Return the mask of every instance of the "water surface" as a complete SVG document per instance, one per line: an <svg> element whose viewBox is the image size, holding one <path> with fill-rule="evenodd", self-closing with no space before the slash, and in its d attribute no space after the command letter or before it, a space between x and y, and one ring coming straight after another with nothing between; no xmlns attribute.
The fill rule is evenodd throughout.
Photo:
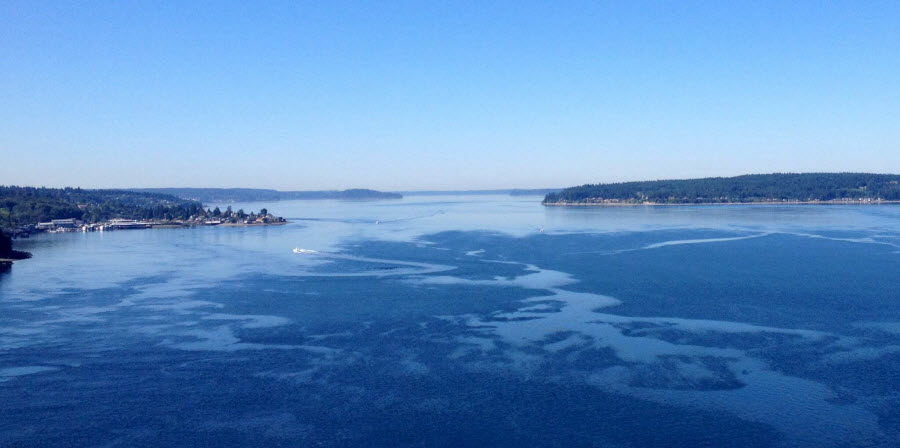
<svg viewBox="0 0 900 448"><path fill-rule="evenodd" d="M265 207L292 222L278 227L163 229L52 235L17 241L18 247L34 253L0 280L0 446L874 446L898 446L900 425L900 206L783 206L543 208L536 197L483 196L411 196L396 202L293 201L231 205L235 210ZM294 247L316 250L318 254L293 254Z"/></svg>

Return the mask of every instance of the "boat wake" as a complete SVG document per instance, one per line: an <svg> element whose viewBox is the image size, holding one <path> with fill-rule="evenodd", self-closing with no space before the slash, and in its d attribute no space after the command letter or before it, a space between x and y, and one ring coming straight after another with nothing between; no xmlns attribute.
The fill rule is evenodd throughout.
<svg viewBox="0 0 900 448"><path fill-rule="evenodd" d="M363 257L327 252L321 252L309 249L294 248L293 252L297 254L314 255L322 258L380 264L400 266L396 268L384 269L385 268L350 272L317 272L305 271L294 275L313 277L375 277L421 275L447 271L456 269L456 266L388 259Z"/></svg>

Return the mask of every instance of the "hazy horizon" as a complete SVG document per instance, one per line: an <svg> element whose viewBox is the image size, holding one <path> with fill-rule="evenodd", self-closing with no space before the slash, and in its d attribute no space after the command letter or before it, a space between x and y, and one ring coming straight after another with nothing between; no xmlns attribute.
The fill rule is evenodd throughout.
<svg viewBox="0 0 900 448"><path fill-rule="evenodd" d="M41 3L12 1L0 4L0 152L0 184L87 188L238 187L286 190L337 190L360 187L386 191L556 188L590 183L786 172L900 172L900 93L895 84L900 69L900 2L837 3L584 3L328 4L273 2L262 5L242 4Z"/></svg>
<svg viewBox="0 0 900 448"><path fill-rule="evenodd" d="M441 189L420 188L416 189L381 190L365 186L353 186L332 188L310 189L291 189L245 186L199 186L195 185L175 186L144 186L140 187L128 186L94 187L79 185L24 185L8 184L14 186L25 187L70 188L122 190L147 189L237 189L291 191L340 191L356 189L369 189L387 192L416 193L425 192L448 192L525 190L547 190L558 189L589 184L595 184L599 182L591 182L578 184L536 187L509 187L487 188ZM627 179L619 181L612 181L607 183L657 181L691 179L744 176L745 175L763 175L776 173L744 173L731 176L707 176L677 179L673 178L633 179ZM779 172L783 174L806 174L829 173L841 173L839 172L799 172L793 173ZM873 171L866 174L897 174L884 171Z"/></svg>

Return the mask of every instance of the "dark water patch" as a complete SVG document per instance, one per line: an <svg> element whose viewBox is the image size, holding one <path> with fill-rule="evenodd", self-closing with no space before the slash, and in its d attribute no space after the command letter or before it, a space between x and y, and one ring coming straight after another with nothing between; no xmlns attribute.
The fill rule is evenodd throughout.
<svg viewBox="0 0 900 448"><path fill-rule="evenodd" d="M812 238L783 234L732 241L674 245L646 250L631 250L610 255L596 253L639 248L664 241L728 238L750 234L707 230L669 231L588 235L536 235L520 238L480 232L448 232L427 236L428 240L442 246L459 247L467 251L483 249L495 259L529 263L571 274L580 281L569 290L600 293L623 299L614 312L637 316L654 316L664 309L667 316L744 322L792 328L830 329L838 325L849 326L860 320L900 320L900 303L877 299L891 296L897 285L892 272L900 272L900 258L890 246ZM406 249L399 243L377 243L359 248L365 254L388 254L399 257ZM478 271L483 279L495 267L480 265L460 266L460 276L467 277L467 267ZM435 254L436 259L449 263L455 260L448 254Z"/></svg>
<svg viewBox="0 0 900 448"><path fill-rule="evenodd" d="M623 329L623 335L638 337L648 336L681 345L697 345L707 347L732 348L750 350L776 351L806 349L813 345L827 345L835 342L835 337L827 338L823 341L813 341L807 336L790 333L778 333L776 328L771 331L761 330L756 332L724 333L712 331L705 331L701 332L677 329L653 324L647 324L641 325L630 324L616 326Z"/></svg>
<svg viewBox="0 0 900 448"><path fill-rule="evenodd" d="M0 397L7 401L0 432L9 446L94 446L112 442L134 446L192 446L211 444L222 446L268 445L383 446L413 445L570 446L603 443L643 446L691 446L731 442L747 446L769 446L778 436L762 426L715 414L684 410L603 393L591 388L517 380L509 377L467 373L451 366L431 365L427 375L395 375L397 348L388 346L371 352L348 365L335 367L304 382L259 377L253 373L270 369L305 369L314 364L310 356L290 352L252 353L240 356L202 353L128 349L71 369L34 377L10 387L0 385ZM712 434L702 428L712 423L722 430Z"/></svg>

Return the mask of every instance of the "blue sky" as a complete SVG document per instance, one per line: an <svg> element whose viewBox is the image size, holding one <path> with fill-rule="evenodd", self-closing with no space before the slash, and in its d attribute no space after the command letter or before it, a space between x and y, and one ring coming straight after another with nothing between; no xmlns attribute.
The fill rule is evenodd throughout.
<svg viewBox="0 0 900 448"><path fill-rule="evenodd" d="M900 2L715 2L297 2L68 2L2 1L0 15L0 184L100 187L194 186L317 189L368 187L388 190L556 187L595 182L793 171L900 171Z"/></svg>

